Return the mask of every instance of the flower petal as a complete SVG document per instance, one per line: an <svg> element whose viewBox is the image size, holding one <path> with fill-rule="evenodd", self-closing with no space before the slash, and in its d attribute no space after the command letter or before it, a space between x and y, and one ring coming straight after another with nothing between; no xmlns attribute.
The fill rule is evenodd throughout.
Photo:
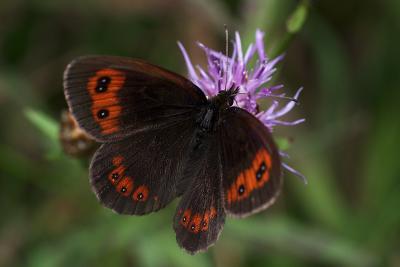
<svg viewBox="0 0 400 267"><path fill-rule="evenodd" d="M298 177L299 177L302 182L307 185L308 183L308 182L305 176L298 171L294 169L285 163L283 162L282 161L281 165L290 172L294 174Z"/></svg>
<svg viewBox="0 0 400 267"><path fill-rule="evenodd" d="M190 58L187 53L187 52L181 42L178 42L178 45L184 57L185 62L188 69L189 74L190 78L194 82L198 80L198 78L197 73L196 73L192 63L191 62Z"/></svg>
<svg viewBox="0 0 400 267"><path fill-rule="evenodd" d="M238 60L239 64L243 64L244 63L243 56L243 52L242 47L241 40L240 36L238 32L235 32L236 44L238 55Z"/></svg>
<svg viewBox="0 0 400 267"><path fill-rule="evenodd" d="M264 59L266 58L264 50L264 44L263 40L264 38L264 34L261 30L257 29L256 32L256 45L258 54L260 59Z"/></svg>
<svg viewBox="0 0 400 267"><path fill-rule="evenodd" d="M294 101L289 101L283 108L276 112L272 115L271 115L270 119L274 119L282 116L288 113L296 104L296 102ZM297 100L300 94L303 89L302 86L301 89L300 87L294 96L293 99Z"/></svg>

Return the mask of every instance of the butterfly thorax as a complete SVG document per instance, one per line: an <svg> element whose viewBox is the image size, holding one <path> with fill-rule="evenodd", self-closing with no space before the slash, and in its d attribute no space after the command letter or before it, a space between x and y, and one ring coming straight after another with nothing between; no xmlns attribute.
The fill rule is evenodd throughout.
<svg viewBox="0 0 400 267"><path fill-rule="evenodd" d="M210 132L216 130L216 126L218 125L220 117L227 109L233 105L234 99L238 92L238 88L231 87L230 89L219 92L219 94L211 98L203 109L198 119L199 124L200 128L203 132Z"/></svg>

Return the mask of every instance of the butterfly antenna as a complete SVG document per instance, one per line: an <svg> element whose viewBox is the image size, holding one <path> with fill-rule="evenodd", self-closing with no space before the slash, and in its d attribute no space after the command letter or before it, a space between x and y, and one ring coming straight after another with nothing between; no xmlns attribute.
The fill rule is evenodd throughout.
<svg viewBox="0 0 400 267"><path fill-rule="evenodd" d="M226 24L224 24L225 32L225 54L226 58L225 71L225 91L227 90L228 74L228 66L229 62L228 58L229 52L229 33L228 28Z"/></svg>
<svg viewBox="0 0 400 267"><path fill-rule="evenodd" d="M298 99L290 97L275 95L267 95L267 97L271 97L276 98L283 99L295 102L296 104L300 104L299 103Z"/></svg>

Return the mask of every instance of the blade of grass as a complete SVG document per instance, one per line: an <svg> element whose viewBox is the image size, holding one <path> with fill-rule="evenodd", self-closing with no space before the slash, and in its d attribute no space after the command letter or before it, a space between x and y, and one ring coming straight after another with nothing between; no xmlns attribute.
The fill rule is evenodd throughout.
<svg viewBox="0 0 400 267"><path fill-rule="evenodd" d="M49 159L53 159L58 158L61 154L61 148L58 137L59 135L59 126L57 122L49 116L42 112L31 108L27 108L24 110L24 114L29 121L43 134L43 141L46 145L48 150L45 156Z"/></svg>
<svg viewBox="0 0 400 267"><path fill-rule="evenodd" d="M241 30L244 47L245 47L254 40L254 34L256 29L260 28L261 30L266 32L266 38L273 41L278 34L279 25L284 25L285 21L285 18L289 12L290 6L290 1L274 0L249 0L244 2L242 10L244 10L244 26ZM268 46L272 46L274 44L270 41L267 41Z"/></svg>
<svg viewBox="0 0 400 267"><path fill-rule="evenodd" d="M245 220L235 221L229 221L226 226L226 233L238 236L246 243L258 243L274 247L289 252L322 262L331 264L334 266L376 266L377 258L371 251L364 250L357 244L352 243L351 241L332 233L328 233L300 225L283 217L267 218L269 219L250 218Z"/></svg>
<svg viewBox="0 0 400 267"><path fill-rule="evenodd" d="M58 136L59 128L55 120L54 120L43 112L31 108L27 108L23 111L28 120L42 132L45 136L46 137L53 141L54 141L58 140Z"/></svg>

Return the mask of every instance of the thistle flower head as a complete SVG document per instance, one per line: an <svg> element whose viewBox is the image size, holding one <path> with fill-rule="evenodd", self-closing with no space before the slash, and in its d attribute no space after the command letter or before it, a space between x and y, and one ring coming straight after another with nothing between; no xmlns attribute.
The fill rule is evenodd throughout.
<svg viewBox="0 0 400 267"><path fill-rule="evenodd" d="M283 88L283 84L272 85L268 85L276 69L276 64L282 60L284 56L279 56L273 59L269 59L266 54L264 48L264 33L257 29L255 39L255 43L250 44L246 51L242 50L242 45L239 33L235 32L235 38L232 55L228 57L222 53L211 49L198 42L199 47L205 52L207 59L207 70L198 65L194 66L182 44L178 43L184 57L189 73L189 79L201 89L209 98L215 96L221 91L234 87L239 89L239 94L236 96L234 105L238 106L248 111L253 114L271 130L276 125L295 125L304 121L304 119L295 120L291 122L283 121L279 119L293 109L302 89L301 87L293 97L294 102L285 100L285 104L281 106L277 99L281 98L285 98L285 94L274 95L274 92ZM258 99L273 97L272 105L266 110L260 111L258 104ZM248 65L255 60L255 64L252 68Z"/></svg>
<svg viewBox="0 0 400 267"><path fill-rule="evenodd" d="M303 122L306 119L300 119L293 121L285 121L280 119L294 108L297 100L303 88L298 89L290 102L284 93L274 94L285 87L281 84L269 85L272 77L276 70L276 65L283 59L283 55L271 59L267 57L264 47L264 32L257 30L255 36L255 42L248 46L247 50L243 50L240 36L238 32L235 33L235 39L233 43L233 53L229 56L209 48L202 43L198 43L199 47L204 51L207 58L207 68L192 64L188 54L182 44L178 42L180 48L186 63L188 71L189 79L201 89L208 98L215 96L221 91L231 88L239 88L239 92L235 99L234 105L242 108L248 111L254 115L265 125L272 131L274 126L281 125L292 126ZM258 100L264 98L269 98L273 99L271 105L265 110L260 110ZM281 165L291 172L299 176L305 181L305 177L284 163ZM284 99L284 104L280 103L277 99Z"/></svg>

